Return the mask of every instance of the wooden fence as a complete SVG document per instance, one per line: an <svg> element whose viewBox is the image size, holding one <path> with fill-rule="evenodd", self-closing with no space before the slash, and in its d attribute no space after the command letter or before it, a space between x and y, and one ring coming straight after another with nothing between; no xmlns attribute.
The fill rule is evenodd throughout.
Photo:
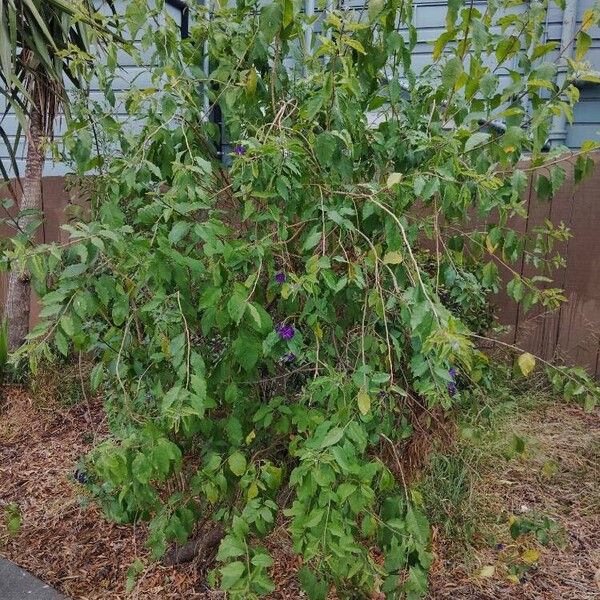
<svg viewBox="0 0 600 600"><path fill-rule="evenodd" d="M568 300L558 311L548 312L537 306L525 314L521 307L501 293L495 298L501 323L509 326L509 332L503 339L548 360L561 359L568 363L584 366L600 380L600 152L593 157L597 166L593 174L575 189L571 169L567 174L565 184L552 201L539 201L532 192L528 191L528 218L515 223L515 228L522 232L530 232L548 218L556 224L562 221L571 229L573 237L558 248L567 261L567 266L556 273L552 286L564 288ZM39 241L50 242L66 238L60 227L65 219L65 209L70 202L62 177L46 177L43 184L45 222L39 236ZM533 268L524 261L515 269L523 275L533 274ZM5 276L0 275L0 305L2 307L5 293ZM32 299L31 322L35 322L38 311L36 301ZM0 229L0 235L8 235L7 230Z"/></svg>
<svg viewBox="0 0 600 600"><path fill-rule="evenodd" d="M528 192L527 217L515 226L523 232L530 232L547 218L555 224L563 222L570 228L573 237L556 247L566 261L566 267L554 272L552 286L564 289L567 300L558 311L549 312L540 307L535 307L525 314L521 306L500 294L497 299L500 321L511 327L507 340L547 360L560 359L569 364L583 366L592 374L600 378L599 352L600 348L600 152L592 156L596 166L592 175L575 187L573 179L573 168L567 168L567 178L562 188L551 201L539 201L530 187ZM517 270L526 276L535 274L534 268L523 261Z"/></svg>

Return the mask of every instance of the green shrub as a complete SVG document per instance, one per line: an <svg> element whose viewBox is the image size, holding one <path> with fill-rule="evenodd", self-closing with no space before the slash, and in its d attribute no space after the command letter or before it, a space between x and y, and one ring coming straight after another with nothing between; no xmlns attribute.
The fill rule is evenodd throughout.
<svg viewBox="0 0 600 600"><path fill-rule="evenodd" d="M593 77L579 59L569 62L565 85L555 84L556 64L548 59L555 46L542 41L546 4L534 3L526 13L510 8L514 2L489 3L485 14L451 1L446 32L436 41L433 64L417 74L410 62L416 39L411 2L370 2L368 16L334 11L326 15L323 35L313 35L311 49L305 46L307 21L291 0L267 3L240 0L234 8L216 8L210 20L199 17L188 40L180 41L174 24L144 29L150 19L145 2L129 2L125 20L145 51L154 47L152 88L132 89L124 100L129 122L119 122L112 83L116 74L116 49L109 47L107 65L95 71L107 98L72 107L75 123L65 137L66 151L80 175L97 168L90 222L69 224L70 243L15 253L28 264L44 307L27 349L32 364L48 353L86 352L95 361L90 385L104 396L112 436L88 456L89 484L111 517L120 521L150 520L149 544L158 558L171 542L185 543L200 519L222 520L227 529L218 551L220 585L230 598L251 599L271 591L271 558L260 542L283 512L295 551L305 560L300 579L310 598L321 598L334 583L341 598L367 597L377 587L389 598L424 596L431 556L429 527L420 499L403 482L403 456L398 455L415 413L451 409L466 388L487 382L488 357L477 349L471 325L482 332L480 312L487 296L501 286L499 269L509 269L527 253L541 267L538 277L513 277L506 289L517 302L556 307L562 293L547 285L555 255L553 243L569 233L548 223L541 234L522 235L509 228L509 218L525 214L521 196L531 176L546 195L557 191L566 175L560 161L574 159L578 178L591 169L588 156L543 151L553 115L571 112L578 93L571 81ZM223 115L225 133L233 148L223 165L214 151L219 129L207 120L203 91ZM509 67L510 81L502 88L498 68L489 68L489 57ZM525 354L518 364L526 375L536 360ZM427 239L437 242L433 268L429 252L422 251ZM481 214L489 224L470 227L470 214ZM508 123L505 132L488 126L499 117ZM367 115L377 112L385 117L374 126ZM375 558L374 546L386 557L382 566ZM527 151L531 163L518 166Z"/></svg>

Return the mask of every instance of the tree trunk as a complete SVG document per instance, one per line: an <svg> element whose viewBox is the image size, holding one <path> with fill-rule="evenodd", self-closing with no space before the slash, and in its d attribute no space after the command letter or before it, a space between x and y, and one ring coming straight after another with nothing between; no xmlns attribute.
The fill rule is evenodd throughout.
<svg viewBox="0 0 600 600"><path fill-rule="evenodd" d="M13 352L21 346L29 329L30 303L30 277L24 265L12 265L11 270L8 275L8 285L5 309L5 316L8 322L9 351ZM42 175L44 166L42 119L41 112L34 108L31 113L27 148L25 172L21 199L18 208L19 212L30 209L42 210ZM24 231L35 217L31 215L27 215L18 219L19 228Z"/></svg>

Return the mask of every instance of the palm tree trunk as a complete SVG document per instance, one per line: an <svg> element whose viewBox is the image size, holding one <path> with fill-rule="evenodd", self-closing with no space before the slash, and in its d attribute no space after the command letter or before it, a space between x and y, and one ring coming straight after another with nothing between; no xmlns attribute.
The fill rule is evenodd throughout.
<svg viewBox="0 0 600 600"><path fill-rule="evenodd" d="M9 274L7 295L5 307L5 316L8 320L9 338L9 349L12 353L21 346L29 329L30 303L30 277L24 265L14 265ZM42 120L42 113L37 109L33 107L30 118L25 171L21 200L18 207L20 211L31 209L42 210L42 177L44 162ZM22 231L28 226L35 217L31 215L27 215L18 219L19 226Z"/></svg>

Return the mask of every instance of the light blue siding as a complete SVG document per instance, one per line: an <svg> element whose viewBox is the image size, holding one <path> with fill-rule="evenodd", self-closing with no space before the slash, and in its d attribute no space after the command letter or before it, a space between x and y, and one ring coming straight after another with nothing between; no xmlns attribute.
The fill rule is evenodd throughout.
<svg viewBox="0 0 600 600"><path fill-rule="evenodd" d="M415 0L415 21L418 31L417 44L413 52L413 67L418 72L430 62L433 42L444 30L447 2L443 0ZM559 135L558 141L563 141L573 148L578 148L585 139L594 139L600 141L600 85L587 84L581 87L581 100L574 111L575 123L567 124L565 133ZM139 87L151 87L149 68L134 66L130 57L125 52L119 52L119 61L122 71L114 86L117 102L117 113L125 114L122 104L122 93L132 85ZM563 14L559 8L553 6L548 10L546 29L546 37L548 41L561 41ZM587 31L594 39L587 58L595 70L600 71L600 28L597 26ZM10 140L14 140L17 124L16 118L9 113L1 123ZM345 9L361 11L365 15L365 0L347 0L338 4ZM580 25L585 10L593 5L594 0L578 0L577 18ZM46 174L51 175L63 174L65 169L61 164L54 164L49 161L46 166ZM18 163L21 173L24 167L24 146L22 140L18 148ZM481 12L485 11L486 1L476 0L472 5ZM0 158L4 164L8 164L4 144L0 142ZM182 14L176 9L168 6L169 13L179 22ZM117 11L123 11L127 0L119 0L115 3ZM319 30L322 22L322 11L316 10L319 17L314 29ZM64 123L60 118L57 123L57 136L64 130ZM98 99L102 96L101 91L92 89L92 97ZM527 10L527 3L523 2L523 10ZM0 99L0 110L4 108Z"/></svg>
<svg viewBox="0 0 600 600"><path fill-rule="evenodd" d="M120 51L117 56L120 69L113 88L115 90L117 115L125 116L125 110L123 104L123 91L130 89L132 85L139 88L151 86L151 76L149 67L140 67L134 64L133 60L126 52ZM16 117L9 112L1 121L0 125L5 132L11 144L14 145L18 124ZM64 175L67 170L65 165L54 162L49 155L45 164L44 175ZM24 174L25 162L25 145L24 140L21 136L17 149L17 164L20 174ZM0 138L0 160L11 173L7 150L4 141ZM59 116L56 121L55 128L56 140L60 138L65 129L64 117ZM165 10L178 24L181 20L181 11L171 6L166 6ZM123 14L128 0L117 0L113 3L118 14ZM92 81L91 92L91 98L101 100L105 97ZM5 113L6 105L4 97L0 97L0 116ZM67 89L73 85L68 83ZM109 9L105 7L103 12Z"/></svg>

